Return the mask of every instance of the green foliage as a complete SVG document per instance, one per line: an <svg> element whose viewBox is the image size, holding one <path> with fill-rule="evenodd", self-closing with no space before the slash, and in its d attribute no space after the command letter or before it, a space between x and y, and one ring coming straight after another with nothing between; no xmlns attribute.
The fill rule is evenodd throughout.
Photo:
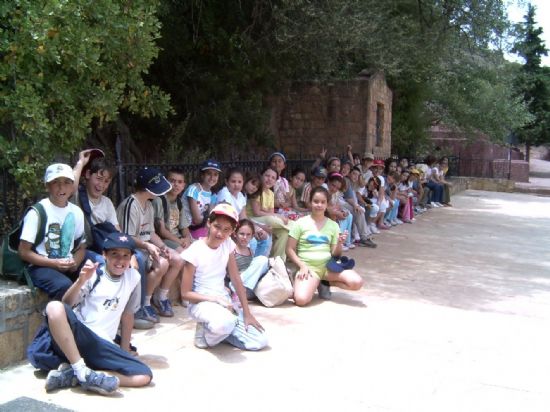
<svg viewBox="0 0 550 412"><path fill-rule="evenodd" d="M38 176L42 176L45 166L55 158L66 158L80 146L89 132L94 118L101 124L115 119L121 109L144 116L164 116L169 110L169 97L156 86L146 86L142 77L157 54L155 39L159 36L160 24L155 15L157 2L148 0L119 1L109 0L50 0L38 2L31 0L14 0L0 5L0 121L0 166L9 168L27 194L35 192Z"/></svg>
<svg viewBox="0 0 550 412"><path fill-rule="evenodd" d="M516 82L518 93L525 103L531 115L530 121L522 127L516 129L516 133L521 141L529 146L550 143L550 91L548 79L548 71L541 67L541 57L548 53L541 36L543 31L541 27L537 27L535 19L536 8L529 4L524 23L517 24L518 40L514 46L514 51L525 60Z"/></svg>

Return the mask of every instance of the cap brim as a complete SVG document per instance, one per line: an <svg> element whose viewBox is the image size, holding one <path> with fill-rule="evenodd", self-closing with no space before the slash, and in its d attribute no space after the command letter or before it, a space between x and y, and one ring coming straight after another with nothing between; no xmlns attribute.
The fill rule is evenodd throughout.
<svg viewBox="0 0 550 412"><path fill-rule="evenodd" d="M161 196L165 194L171 190L172 189L172 185L163 177L159 183L153 186L145 188L148 192L156 196Z"/></svg>
<svg viewBox="0 0 550 412"><path fill-rule="evenodd" d="M210 170L214 170L221 173L222 172L221 169L214 167L208 166L210 167L205 167L201 169L201 171Z"/></svg>
<svg viewBox="0 0 550 412"><path fill-rule="evenodd" d="M212 211L211 214L212 214L218 215L225 216L238 223L239 220L233 216L232 216L229 214L222 211Z"/></svg>

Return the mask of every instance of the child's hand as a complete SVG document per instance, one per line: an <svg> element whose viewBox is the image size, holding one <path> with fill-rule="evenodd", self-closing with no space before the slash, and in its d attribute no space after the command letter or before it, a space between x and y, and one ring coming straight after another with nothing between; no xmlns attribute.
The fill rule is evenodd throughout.
<svg viewBox="0 0 550 412"><path fill-rule="evenodd" d="M321 159L325 159L327 153L327 149L324 147L322 147L322 149L319 155L319 156Z"/></svg>
<svg viewBox="0 0 550 412"><path fill-rule="evenodd" d="M86 165L89 161L91 152L94 150L92 149L88 149L81 151L79 154L79 162L83 163L82 164L82 165Z"/></svg>
<svg viewBox="0 0 550 412"><path fill-rule="evenodd" d="M348 237L348 232L346 229L345 231L339 234L338 239L338 243L342 245L343 244L344 244Z"/></svg>
<svg viewBox="0 0 550 412"><path fill-rule="evenodd" d="M234 311L233 305L231 301L224 297L217 296L214 298L214 302L227 309L231 311L231 312L235 312Z"/></svg>
<svg viewBox="0 0 550 412"><path fill-rule="evenodd" d="M73 259L67 258L62 258L58 259L54 259L55 264L54 265L56 270L57 270L63 273L69 272L73 267L75 263Z"/></svg>
<svg viewBox="0 0 550 412"><path fill-rule="evenodd" d="M99 265L99 263L94 263L89 259L87 259L80 272L79 276L79 280L83 282L84 283L90 279L95 272L97 268Z"/></svg>
<svg viewBox="0 0 550 412"><path fill-rule="evenodd" d="M301 280L305 280L309 278L310 274L309 273L309 269L306 267L308 266L301 266L296 274L295 278Z"/></svg>
<svg viewBox="0 0 550 412"><path fill-rule="evenodd" d="M265 330L262 325L258 322L252 314L249 313L245 315L244 314L243 318L245 326L245 330L248 330L248 326L253 326L260 331L264 331Z"/></svg>

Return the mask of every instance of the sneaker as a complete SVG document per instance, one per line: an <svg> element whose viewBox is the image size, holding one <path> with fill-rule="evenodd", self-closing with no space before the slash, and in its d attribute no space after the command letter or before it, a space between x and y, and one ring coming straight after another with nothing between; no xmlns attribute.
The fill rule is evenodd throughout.
<svg viewBox="0 0 550 412"><path fill-rule="evenodd" d="M375 224L370 224L370 229L373 233L374 234L379 234L380 232L380 231L376 226Z"/></svg>
<svg viewBox="0 0 550 412"><path fill-rule="evenodd" d="M404 223L401 219L397 218L396 217L395 222L398 224L396 225L400 225Z"/></svg>
<svg viewBox="0 0 550 412"><path fill-rule="evenodd" d="M146 314L146 318L150 321L154 323L159 323L159 318L155 310L152 306L148 305L144 306L143 307L144 313Z"/></svg>
<svg viewBox="0 0 550 412"><path fill-rule="evenodd" d="M73 369L70 364L66 363L62 363L57 370L51 370L48 374L46 378L45 388L47 393L57 389L67 388L71 387L75 387L78 383L76 376Z"/></svg>
<svg viewBox="0 0 550 412"><path fill-rule="evenodd" d="M378 229L383 230L389 230L391 226L389 226L385 224L380 224L378 227Z"/></svg>
<svg viewBox="0 0 550 412"><path fill-rule="evenodd" d="M353 249L355 249L356 245L354 243L350 243L352 244L347 245L350 250Z"/></svg>
<svg viewBox="0 0 550 412"><path fill-rule="evenodd" d="M175 315L174 314L171 303L169 299L161 300L157 299L159 298L155 296L153 296L152 300L152 304L154 305L157 310L158 314L159 315L163 317L172 317Z"/></svg>
<svg viewBox="0 0 550 412"><path fill-rule="evenodd" d="M331 297L330 284L326 281L321 281L317 289L319 298L322 299L327 300L331 299Z"/></svg>
<svg viewBox="0 0 550 412"><path fill-rule="evenodd" d="M134 327L135 329L144 330L153 328L155 323L151 320L149 318L142 307L134 314Z"/></svg>
<svg viewBox="0 0 550 412"><path fill-rule="evenodd" d="M197 322L194 340L194 344L197 348L201 349L205 349L209 347L207 343L205 338L204 323L200 322Z"/></svg>
<svg viewBox="0 0 550 412"><path fill-rule="evenodd" d="M350 247L346 245L343 245L341 249L343 252L349 251Z"/></svg>
<svg viewBox="0 0 550 412"><path fill-rule="evenodd" d="M377 244L375 243L370 239L363 239L365 240L361 240L359 244L364 247L375 248L377 247Z"/></svg>
<svg viewBox="0 0 550 412"><path fill-rule="evenodd" d="M108 396L115 393L119 386L119 378L115 376L109 375L102 372L98 372L90 370L86 377L85 382L80 382L80 384L85 390Z"/></svg>

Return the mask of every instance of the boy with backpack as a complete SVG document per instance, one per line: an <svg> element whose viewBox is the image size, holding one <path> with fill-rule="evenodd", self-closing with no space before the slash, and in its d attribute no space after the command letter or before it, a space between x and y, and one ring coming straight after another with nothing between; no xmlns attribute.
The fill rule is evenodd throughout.
<svg viewBox="0 0 550 412"><path fill-rule="evenodd" d="M87 244L86 258L103 265L102 244L104 235L111 232L120 231L118 220L114 206L110 198L104 196L114 176L115 169L105 158L104 153L98 149L89 149L79 152L79 159L73 169L74 177L74 202L84 211L85 223L85 229ZM84 181L83 185L78 184L82 175Z"/></svg>
<svg viewBox="0 0 550 412"><path fill-rule="evenodd" d="M137 318L147 320L154 323L159 323L158 315L166 317L174 316L171 303L168 297L170 287L182 269L183 261L179 254L165 245L161 238L155 233L154 224L154 210L151 202L155 197L164 195L172 189L171 185L157 168L143 167L138 172L136 180L135 192L121 202L117 209L117 214L122 230L132 236L138 248L145 256L144 260L146 264L144 282L142 282L141 308L136 313ZM152 305L156 307L156 312Z"/></svg>
<svg viewBox="0 0 550 412"><path fill-rule="evenodd" d="M45 311L48 325L48 332L51 336L53 353L62 362L56 370L51 370L48 374L45 387L47 392L58 389L80 385L83 389L105 395L114 394L119 386L136 387L147 385L153 377L150 369L130 353L130 338L133 321L134 307L139 305L140 274L130 266L130 261L135 249L135 243L131 237L123 233L113 232L107 236L103 244L105 264L101 266L88 260L84 264L77 280L65 293L61 302L55 301L48 304ZM121 341L120 346L113 343L120 322L121 328ZM109 370L114 376L94 370Z"/></svg>
<svg viewBox="0 0 550 412"><path fill-rule="evenodd" d="M82 211L75 205L68 202L73 193L74 175L70 166L60 163L51 164L46 170L44 180L49 197L43 199L25 215L18 248L18 253L21 259L29 265L28 271L35 286L47 293L50 299L59 300L69 288L76 276L77 270L83 261L86 252L84 230L84 217Z"/></svg>
<svg viewBox="0 0 550 412"><path fill-rule="evenodd" d="M185 188L185 179L183 171L176 169L170 169L166 175L167 179L172 185L172 189L164 195L156 197L153 201L153 205L155 217L155 226L156 232L168 247L180 253L191 244L192 238L188 229L190 224L184 211L181 196L182 193Z"/></svg>

